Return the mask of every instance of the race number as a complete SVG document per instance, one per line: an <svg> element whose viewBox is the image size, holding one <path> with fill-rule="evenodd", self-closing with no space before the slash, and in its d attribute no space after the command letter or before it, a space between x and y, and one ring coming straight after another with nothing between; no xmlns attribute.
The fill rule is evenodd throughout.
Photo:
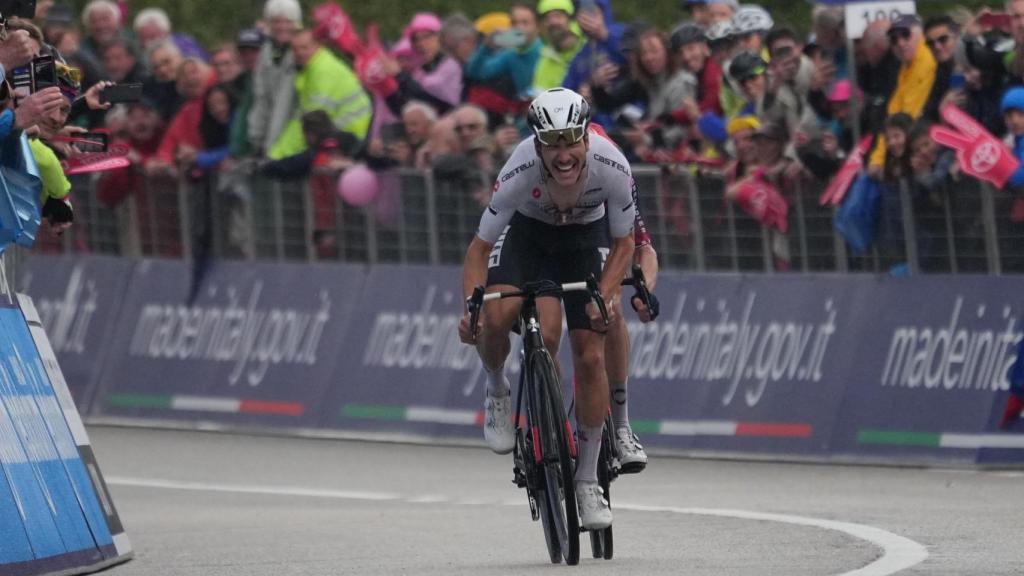
<svg viewBox="0 0 1024 576"><path fill-rule="evenodd" d="M848 39L860 39L868 25L877 20L887 19L893 21L901 15L917 13L914 0L890 0L884 1L852 2L845 4L845 18L846 34Z"/></svg>

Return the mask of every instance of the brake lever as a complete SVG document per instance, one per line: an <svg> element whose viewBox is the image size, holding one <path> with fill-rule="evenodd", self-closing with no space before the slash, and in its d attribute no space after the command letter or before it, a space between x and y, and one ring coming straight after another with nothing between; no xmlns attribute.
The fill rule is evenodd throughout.
<svg viewBox="0 0 1024 576"><path fill-rule="evenodd" d="M597 281L594 275L592 273L586 280L587 287L592 300L597 306L602 317L605 326L609 325L610 321L606 304L602 295Z"/></svg>
<svg viewBox="0 0 1024 576"><path fill-rule="evenodd" d="M484 293L484 287L478 286L474 288L473 293L466 301L467 309L470 314L470 327L472 336L475 339L477 335L477 326L479 315L482 305Z"/></svg>

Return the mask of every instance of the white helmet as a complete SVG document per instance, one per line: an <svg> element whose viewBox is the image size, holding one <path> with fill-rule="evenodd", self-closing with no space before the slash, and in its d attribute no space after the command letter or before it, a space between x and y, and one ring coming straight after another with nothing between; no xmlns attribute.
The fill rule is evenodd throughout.
<svg viewBox="0 0 1024 576"><path fill-rule="evenodd" d="M735 14L732 21L734 27L739 34L744 34L756 32L767 32L775 25L769 13L763 7L756 5L743 5Z"/></svg>
<svg viewBox="0 0 1024 576"><path fill-rule="evenodd" d="M705 32L705 36L708 42L712 42L729 39L730 37L734 36L736 32L731 22L727 20L723 20L712 24Z"/></svg>
<svg viewBox="0 0 1024 576"><path fill-rule="evenodd" d="M581 95L569 89L559 87L546 90L536 97L531 104L528 111L528 123L540 143L546 145L555 145L560 137L564 137L569 143L575 143L582 139L586 132L590 119L590 106Z"/></svg>

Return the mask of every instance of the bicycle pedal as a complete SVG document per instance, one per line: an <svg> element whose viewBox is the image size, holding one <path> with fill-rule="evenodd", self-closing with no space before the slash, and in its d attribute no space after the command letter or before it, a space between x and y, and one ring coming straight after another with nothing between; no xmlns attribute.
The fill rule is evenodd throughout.
<svg viewBox="0 0 1024 576"><path fill-rule="evenodd" d="M642 472L646 467L646 463L642 462L636 462L620 466L616 472L616 474L634 474Z"/></svg>

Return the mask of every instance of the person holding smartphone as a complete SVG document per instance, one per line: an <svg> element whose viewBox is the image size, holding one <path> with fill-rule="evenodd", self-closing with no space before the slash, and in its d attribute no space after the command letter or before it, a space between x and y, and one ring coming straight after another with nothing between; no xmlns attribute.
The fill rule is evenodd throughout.
<svg viewBox="0 0 1024 576"><path fill-rule="evenodd" d="M502 30L496 30L481 43L466 64L464 75L468 83L479 85L487 85L491 82L502 79L509 79L517 103L528 99L534 76L534 72L540 58L543 42L539 39L538 17L535 7L528 2L516 1L510 7L508 12L510 28ZM488 108L471 90L468 101ZM517 114L523 110L521 105L513 112Z"/></svg>

